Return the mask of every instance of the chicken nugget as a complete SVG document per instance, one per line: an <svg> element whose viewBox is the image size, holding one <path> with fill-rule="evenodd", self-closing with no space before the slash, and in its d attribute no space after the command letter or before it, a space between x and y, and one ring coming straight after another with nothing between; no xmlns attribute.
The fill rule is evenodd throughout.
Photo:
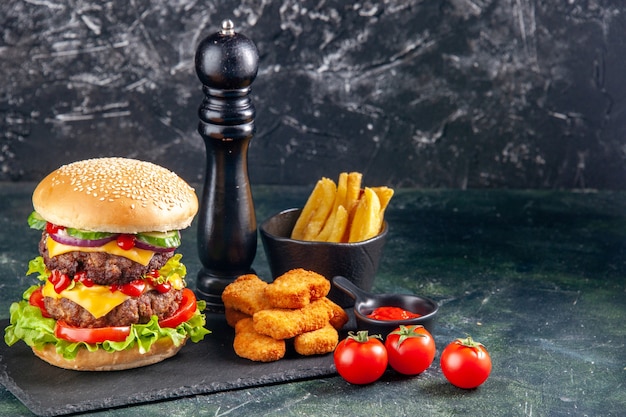
<svg viewBox="0 0 626 417"><path fill-rule="evenodd" d="M330 312L330 323L336 330L340 330L349 320L349 316L343 308L326 297L325 296L322 300Z"/></svg>
<svg viewBox="0 0 626 417"><path fill-rule="evenodd" d="M339 336L337 331L330 323L319 329L298 335L294 339L294 347L297 353L304 355L316 355L325 354L333 351L337 345Z"/></svg>
<svg viewBox="0 0 626 417"><path fill-rule="evenodd" d="M225 307L234 309L251 316L256 312L270 307L265 296L264 291L268 284L264 281L254 274L247 274L239 277L225 288L222 294L222 300Z"/></svg>
<svg viewBox="0 0 626 417"><path fill-rule="evenodd" d="M324 297L329 293L331 286L330 281L323 276L315 272L297 268L289 271L278 277L265 288L265 294L270 304L275 308L281 308L296 309L304 307L314 300Z"/></svg>
<svg viewBox="0 0 626 417"><path fill-rule="evenodd" d="M242 319L245 318L251 318L252 316L230 307L225 307L225 318L228 325L234 328L237 322Z"/></svg>
<svg viewBox="0 0 626 417"><path fill-rule="evenodd" d="M238 321L235 327L235 335L233 343L233 347L236 354L241 357L254 361L263 362L271 362L283 358L286 352L286 344L284 340L279 340L257 333L254 329L253 319L249 318L245 318Z"/></svg>
<svg viewBox="0 0 626 417"><path fill-rule="evenodd" d="M317 300L300 309L268 309L259 311L253 315L254 328L259 333L278 339L287 339L292 338L300 334L318 329L326 325L330 320L332 312L323 300Z"/></svg>

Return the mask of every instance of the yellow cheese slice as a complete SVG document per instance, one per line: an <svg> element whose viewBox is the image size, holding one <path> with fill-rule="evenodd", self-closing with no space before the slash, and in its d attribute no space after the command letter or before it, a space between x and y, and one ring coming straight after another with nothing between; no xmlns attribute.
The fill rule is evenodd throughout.
<svg viewBox="0 0 626 417"><path fill-rule="evenodd" d="M72 289L62 291L60 294L57 294L52 283L47 280L42 290L42 295L46 297L51 297L56 299L61 298L66 298L76 303L91 313L95 318L99 318L107 314L116 307L131 297L118 291L112 292L109 286L96 285L89 287L79 284L75 285Z"/></svg>
<svg viewBox="0 0 626 417"><path fill-rule="evenodd" d="M49 256L52 257L66 253L75 251L88 252L105 252L110 254L124 257L141 264L145 266L148 265L155 252L149 250L141 249L135 247L129 250L125 250L120 248L115 240L98 247L81 247L62 244L57 242L50 238L48 238L46 242Z"/></svg>
<svg viewBox="0 0 626 417"><path fill-rule="evenodd" d="M168 281L171 285L173 289L177 290L181 290L185 288L186 284L184 280L179 274L176 273L171 275L168 279Z"/></svg>

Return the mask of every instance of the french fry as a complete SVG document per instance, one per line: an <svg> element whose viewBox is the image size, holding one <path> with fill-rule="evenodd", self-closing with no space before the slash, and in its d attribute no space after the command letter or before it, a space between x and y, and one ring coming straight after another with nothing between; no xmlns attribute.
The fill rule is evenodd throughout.
<svg viewBox="0 0 626 417"><path fill-rule="evenodd" d="M388 187L384 186L377 187L371 187L372 189L377 195L379 199L381 207L381 211L385 210L394 194L394 190Z"/></svg>
<svg viewBox="0 0 626 417"><path fill-rule="evenodd" d="M336 192L336 184L331 180L324 177L317 182L292 231L291 238L302 240L311 240L319 234L333 206Z"/></svg>
<svg viewBox="0 0 626 417"><path fill-rule="evenodd" d="M378 197L380 201L380 221L379 230L382 229L382 225L384 218L385 211L390 201L394 194L394 190L388 187L384 186L378 187L372 187L372 188Z"/></svg>
<svg viewBox="0 0 626 417"><path fill-rule="evenodd" d="M348 213L344 206L340 205L337 210L334 220L332 229L329 235L326 240L328 242L332 242L337 243L341 242L347 228L348 224Z"/></svg>
<svg viewBox="0 0 626 417"><path fill-rule="evenodd" d="M292 239L315 241L338 242L355 242L369 239L379 234L382 229L385 211L394 194L394 190L385 186L361 188L362 174L358 172L341 172L337 184L325 177L318 181L298 218L291 235Z"/></svg>
<svg viewBox="0 0 626 417"><path fill-rule="evenodd" d="M344 172L339 175L334 202L332 210L321 231L313 240L320 241L328 241L329 237L334 230L334 226L336 219L336 215L339 207L345 204L347 190L348 174Z"/></svg>
<svg viewBox="0 0 626 417"><path fill-rule="evenodd" d="M333 211L328 218L319 234L313 239L311 240L318 241L327 241L332 231L336 216L336 211Z"/></svg>
<svg viewBox="0 0 626 417"><path fill-rule="evenodd" d="M351 224L354 216L355 210L360 198L361 194L361 190L362 174L358 172L350 172L348 175L348 180L346 196L344 207L345 207L348 213L348 224ZM348 226L341 241L344 242L348 242L349 238L350 229Z"/></svg>
<svg viewBox="0 0 626 417"><path fill-rule="evenodd" d="M361 188L362 174L358 172L349 172L347 180L347 188L344 206L348 212L348 213L352 212L358 203L361 192Z"/></svg>
<svg viewBox="0 0 626 417"><path fill-rule="evenodd" d="M351 224L348 242L356 242L366 240L376 236L380 231L380 226L382 222L380 215L380 211L381 207L379 198L371 188L366 187L362 196L355 210L354 217Z"/></svg>
<svg viewBox="0 0 626 417"><path fill-rule="evenodd" d="M323 198L319 202L316 210L309 220L307 226L305 227L304 240L312 240L319 234L327 220L332 210L337 188L335 182L327 178L324 178L322 182L323 194Z"/></svg>

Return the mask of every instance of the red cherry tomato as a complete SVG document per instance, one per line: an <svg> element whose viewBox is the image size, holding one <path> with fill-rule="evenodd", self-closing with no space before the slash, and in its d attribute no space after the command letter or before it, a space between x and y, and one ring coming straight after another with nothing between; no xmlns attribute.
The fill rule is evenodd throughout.
<svg viewBox="0 0 626 417"><path fill-rule="evenodd" d="M184 288L183 290L181 303L177 311L169 317L159 321L159 325L162 327L174 328L191 318L195 312L197 306L195 294L189 288Z"/></svg>
<svg viewBox="0 0 626 417"><path fill-rule="evenodd" d="M422 325L415 325L411 326L401 326L389 334L386 339L385 344L388 353L389 365L398 372L407 375L416 375L421 373L427 369L433 361L435 356L436 350L435 342L431 334Z"/></svg>
<svg viewBox="0 0 626 417"><path fill-rule="evenodd" d="M379 340L380 336L369 336L367 331L360 331L356 333L350 332L348 337L341 341L334 350L334 362L338 373L347 381L353 384L368 384L377 380L382 376L386 369L388 364L388 355L383 343Z"/></svg>
<svg viewBox="0 0 626 417"><path fill-rule="evenodd" d="M126 234L122 234L118 236L117 241L117 246L124 250L129 250L135 247L135 237L134 235Z"/></svg>
<svg viewBox="0 0 626 417"><path fill-rule="evenodd" d="M95 328L82 328L71 326L60 320L56 322L54 333L56 337L62 339L72 342L99 343L106 341L113 341L115 342L124 341L130 333L130 326L122 326Z"/></svg>
<svg viewBox="0 0 626 417"><path fill-rule="evenodd" d="M44 297L42 293L42 288L40 285L36 290L32 292L29 298L29 304L36 307L40 308L43 317L47 318L51 317L45 308Z"/></svg>
<svg viewBox="0 0 626 417"><path fill-rule="evenodd" d="M457 339L449 344L443 351L441 355L440 362L442 371L447 380L452 384L460 388L469 389L477 387L487 380L492 368L492 363L489 355L485 347L468 336L466 339Z"/></svg>

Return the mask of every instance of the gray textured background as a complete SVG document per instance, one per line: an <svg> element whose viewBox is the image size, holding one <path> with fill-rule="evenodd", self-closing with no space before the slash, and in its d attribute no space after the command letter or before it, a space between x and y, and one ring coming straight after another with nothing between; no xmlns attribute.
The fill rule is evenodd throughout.
<svg viewBox="0 0 626 417"><path fill-rule="evenodd" d="M626 17L621 0L552 1L522 0L401 0L351 2L315 0L255 0L229 1L160 0L148 1L11 0L0 2L0 180L37 180L61 164L92 156L119 155L151 160L175 170L189 181L200 181L204 174L204 143L196 132L198 107L203 95L192 64L199 40L219 30L221 19L234 19L238 31L253 39L260 52L260 69L252 94L257 111L257 133L249 149L250 176L252 184L311 184L321 176L335 177L342 170L360 170L369 184L414 187L480 188L485 187L626 189L626 43Z"/></svg>

